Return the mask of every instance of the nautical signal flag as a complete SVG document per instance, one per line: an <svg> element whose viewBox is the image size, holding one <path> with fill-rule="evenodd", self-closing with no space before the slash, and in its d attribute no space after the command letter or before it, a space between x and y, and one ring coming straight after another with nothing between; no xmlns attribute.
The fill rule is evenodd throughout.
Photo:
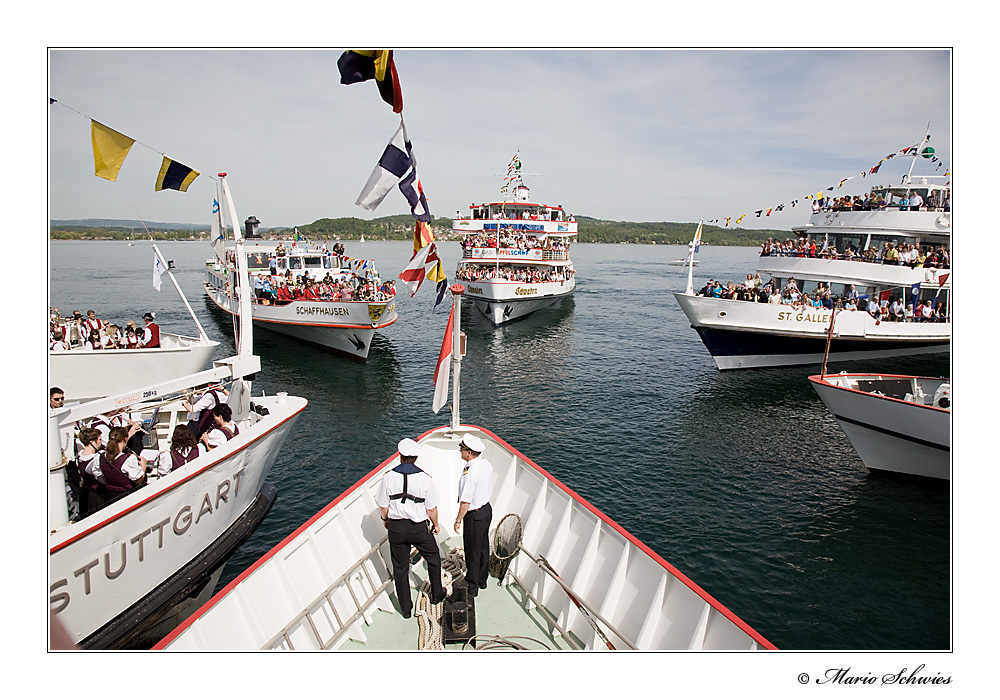
<svg viewBox="0 0 1000 700"><path fill-rule="evenodd" d="M156 182L155 191L161 191L165 189L171 189L183 192L186 192L191 183L201 174L191 168L171 159L164 155L159 173Z"/></svg>
<svg viewBox="0 0 1000 700"><path fill-rule="evenodd" d="M392 50L349 50L344 52L338 60L338 66L341 76L341 83L346 85L375 79L382 99L392 107L395 113L402 113L402 98Z"/></svg>
<svg viewBox="0 0 1000 700"><path fill-rule="evenodd" d="M430 243L413 256L409 264L398 276L409 288L411 292L411 297L415 295L423 281L426 277L436 282L441 282L446 279L434 243Z"/></svg>
<svg viewBox="0 0 1000 700"><path fill-rule="evenodd" d="M447 397L450 378L450 369L454 343L453 339L454 327L454 307L452 307L446 329L442 346L439 355L433 378L435 389L432 408L436 415L447 401Z"/></svg>
<svg viewBox="0 0 1000 700"><path fill-rule="evenodd" d="M412 151L412 145L407 137L403 119L384 151L362 191L356 201L356 205L373 212L381 203L394 185L399 184L399 188L411 207L411 212L418 221L431 222L431 215L416 170L416 164Z"/></svg>
<svg viewBox="0 0 1000 700"><path fill-rule="evenodd" d="M135 140L91 119L92 135L92 142L95 164L95 175L111 181L116 181L120 169Z"/></svg>
<svg viewBox="0 0 1000 700"><path fill-rule="evenodd" d="M424 247L434 241L434 237L430 225L422 221L417 221L415 226L413 248L414 255Z"/></svg>

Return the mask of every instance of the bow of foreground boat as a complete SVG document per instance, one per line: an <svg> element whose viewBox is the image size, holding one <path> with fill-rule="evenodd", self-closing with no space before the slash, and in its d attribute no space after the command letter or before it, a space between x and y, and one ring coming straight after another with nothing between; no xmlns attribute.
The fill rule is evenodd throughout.
<svg viewBox="0 0 1000 700"><path fill-rule="evenodd" d="M403 619L395 597L387 538L374 497L382 476L399 462L398 452L333 501L230 584L154 648L181 650L212 649L354 649L479 648L510 644L535 649L774 649L772 644L622 528L493 433L473 426L459 426L458 431L444 426L422 436L419 467L431 476L440 495L438 543L444 557L444 570L457 580L447 601L434 607L420 594L413 619ZM443 524L452 522L458 510L457 485L463 466L457 447L464 434L477 434L486 445L484 456L494 465L493 528L508 514L517 514L524 534L505 572L493 531L490 584L473 599L462 595L460 540ZM411 583L421 590L427 567L421 562L412 567Z"/></svg>

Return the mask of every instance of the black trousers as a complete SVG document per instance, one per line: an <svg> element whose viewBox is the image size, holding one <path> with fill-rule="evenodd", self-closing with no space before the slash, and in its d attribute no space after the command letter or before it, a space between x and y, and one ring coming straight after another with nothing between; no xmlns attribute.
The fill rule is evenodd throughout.
<svg viewBox="0 0 1000 700"><path fill-rule="evenodd" d="M489 552L489 530L492 518L492 506L488 503L476 510L467 512L463 519L463 541L467 571L466 579L470 595L474 595L482 588L486 588L488 574Z"/></svg>
<svg viewBox="0 0 1000 700"><path fill-rule="evenodd" d="M405 519L389 519L388 524L388 535L395 588L401 611L405 615L412 614L412 601L409 578L410 568L410 554L411 546L415 547L427 563L432 598L442 597L444 592L441 580L441 558L439 548L433 535L430 531L428 521L418 523Z"/></svg>

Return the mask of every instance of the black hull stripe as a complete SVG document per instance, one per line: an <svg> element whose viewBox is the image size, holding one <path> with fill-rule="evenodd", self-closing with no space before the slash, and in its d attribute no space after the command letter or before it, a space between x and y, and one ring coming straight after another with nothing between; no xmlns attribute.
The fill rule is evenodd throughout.
<svg viewBox="0 0 1000 700"><path fill-rule="evenodd" d="M713 356L727 357L749 355L775 356L790 355L824 354L826 346L826 338L808 338L703 327L695 327L706 347ZM946 351L951 341L929 340L876 340L841 338L834 338L831 343L831 353L894 351L904 351L940 346L942 351Z"/></svg>
<svg viewBox="0 0 1000 700"><path fill-rule="evenodd" d="M951 447L920 438L900 433L881 427L872 425L861 421L836 414L833 416L839 421L843 421L849 423L902 440L949 453Z"/></svg>

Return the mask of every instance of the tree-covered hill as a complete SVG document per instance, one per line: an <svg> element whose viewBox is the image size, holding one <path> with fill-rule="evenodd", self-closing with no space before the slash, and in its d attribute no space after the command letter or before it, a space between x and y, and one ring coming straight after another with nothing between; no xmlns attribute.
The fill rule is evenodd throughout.
<svg viewBox="0 0 1000 700"><path fill-rule="evenodd" d="M368 240L411 240L415 222L408 213L367 220L354 217L325 218L291 227L259 229L263 238L290 238L294 227L306 239L315 241L356 240L363 236ZM612 221L580 216L577 220L579 242L658 244L685 244L691 241L697 227L697 223ZM120 222L126 225L79 225L75 222L51 221L50 226L50 240L109 240L146 239L143 228L127 225L133 222ZM770 237L786 238L792 235L788 230L724 228L707 225L703 228L702 242L708 245L735 246L759 245ZM176 227L185 225L156 224L149 228L155 240L208 240L208 228ZM437 239L451 238L452 219L436 218L431 225Z"/></svg>

